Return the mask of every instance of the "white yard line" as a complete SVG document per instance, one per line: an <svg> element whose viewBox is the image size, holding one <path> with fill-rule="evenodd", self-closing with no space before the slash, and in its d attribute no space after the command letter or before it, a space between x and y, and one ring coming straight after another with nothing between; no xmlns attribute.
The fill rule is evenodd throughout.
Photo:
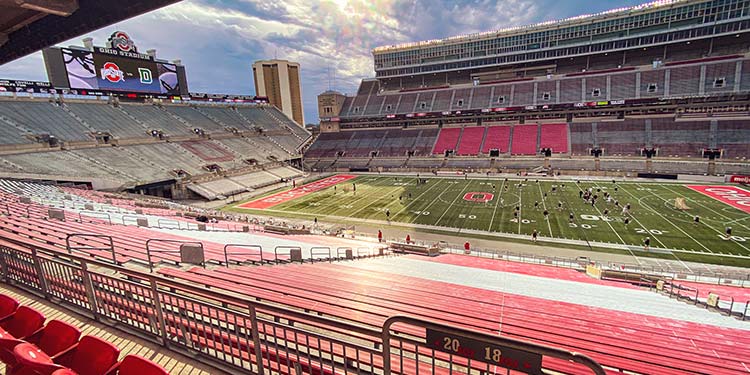
<svg viewBox="0 0 750 375"><path fill-rule="evenodd" d="M544 210L547 211L546 201L544 195L544 194L541 188L541 184L537 183L538 188L542 202ZM549 233L550 238L554 238L553 235L551 226L550 221L548 217L545 217L545 221L546 220L548 225Z"/></svg>
<svg viewBox="0 0 750 375"><path fill-rule="evenodd" d="M666 221L674 226L684 234L690 238L704 248L710 252L713 252L709 248L704 245L691 236L686 232L679 227L678 227L668 219L654 210L649 207L647 207L660 216ZM722 231L716 229L706 224L702 221L705 226L716 232L720 235L725 235ZM650 194L668 203L668 201L655 193L651 190ZM738 245L749 252L750 250L745 246L739 242L733 241ZM682 212L683 213L692 216L690 214Z"/></svg>
<svg viewBox="0 0 750 375"><path fill-rule="evenodd" d="M451 209L453 205L457 201L459 197L463 197L464 192L468 186L472 183L468 182L467 182L461 190L461 191L454 199L450 204L448 208L443 213L439 218L433 225L438 226L439 223L442 219Z"/></svg>
<svg viewBox="0 0 750 375"><path fill-rule="evenodd" d="M422 193L405 206L395 214L393 215L392 220L400 214L405 210L407 209L413 204L419 201L419 197L420 198L427 193L440 184L443 181L438 181L432 185Z"/></svg>
<svg viewBox="0 0 750 375"><path fill-rule="evenodd" d="M351 213L350 216L354 216L354 215L371 206L380 200L378 199L373 199L370 203L363 207ZM386 196L391 193L400 189L405 188L403 187L407 185L401 185L394 188L389 189L389 192L385 194ZM373 197L363 197L351 203L353 204L363 199L367 198L371 199Z"/></svg>
<svg viewBox="0 0 750 375"><path fill-rule="evenodd" d="M628 245L621 236L618 231L614 229L614 228L609 221L605 221L612 231L620 240L623 244L624 245ZM627 249L631 256L635 259L639 266L641 265L641 261L640 260L630 248L628 247ZM601 217L602 216L603 216L602 212L600 211L598 207L594 206L594 207ZM662 247L665 247L664 244L655 237L656 240L660 243ZM576 185L580 191L581 190L582 190L578 183L576 181ZM639 225L641 225L640 222Z"/></svg>
<svg viewBox="0 0 750 375"><path fill-rule="evenodd" d="M492 213L491 220L489 225L488 232L492 232L492 227L497 210L499 206L504 186L506 181L503 180L500 188L497 192L497 197L495 206Z"/></svg>
<svg viewBox="0 0 750 375"><path fill-rule="evenodd" d="M718 211L706 206L698 201L689 197L688 200L726 219L731 219L730 217L725 215ZM730 221L728 223L737 222L748 218L742 218ZM678 194L679 193L665 186L666 189L673 193ZM750 230L750 227L742 224L738 224L738 225ZM702 194L705 198L711 198L707 196ZM724 204L724 203L717 200L714 201ZM696 191L690 190L694 193Z"/></svg>

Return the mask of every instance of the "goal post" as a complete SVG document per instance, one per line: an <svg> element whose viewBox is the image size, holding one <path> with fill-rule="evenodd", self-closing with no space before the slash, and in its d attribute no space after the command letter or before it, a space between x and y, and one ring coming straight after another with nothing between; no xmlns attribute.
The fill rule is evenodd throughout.
<svg viewBox="0 0 750 375"><path fill-rule="evenodd" d="M689 210L690 208L686 203L684 197L677 197L679 198L675 198L674 204L674 208L680 210Z"/></svg>

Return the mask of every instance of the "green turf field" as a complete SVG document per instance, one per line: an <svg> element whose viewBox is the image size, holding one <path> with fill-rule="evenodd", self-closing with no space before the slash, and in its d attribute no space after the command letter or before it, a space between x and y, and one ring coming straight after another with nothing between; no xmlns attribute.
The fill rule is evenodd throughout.
<svg viewBox="0 0 750 375"><path fill-rule="evenodd" d="M428 178L426 184L418 185L415 177L358 176L357 178L323 190L265 209L269 215L292 214L309 218L353 218L386 221L386 210L391 211L390 220L397 225L421 224L437 227L461 228L481 231L528 235L537 229L539 236L605 243L633 245L632 250L639 251L645 237L650 237L652 247L681 250L698 255L727 254L750 256L750 215L676 183L657 183L569 181L556 182L528 180ZM579 198L579 190L590 189L600 197L594 207ZM466 201L464 195L471 192L494 194L493 198L486 202ZM689 210L679 210L674 207L674 198L684 197ZM623 216L622 209L615 206L614 199L621 205L631 204L630 214ZM723 234L727 226L733 227L733 237L727 240ZM608 204L603 197L605 191L612 195L613 201ZM516 206L520 207L518 219L513 216ZM695 215L700 216L700 224L692 223ZM545 208L550 213L546 221L543 214ZM625 225L624 218L630 216L630 223ZM575 218L569 223L570 212ZM356 183L356 193L351 187Z"/></svg>

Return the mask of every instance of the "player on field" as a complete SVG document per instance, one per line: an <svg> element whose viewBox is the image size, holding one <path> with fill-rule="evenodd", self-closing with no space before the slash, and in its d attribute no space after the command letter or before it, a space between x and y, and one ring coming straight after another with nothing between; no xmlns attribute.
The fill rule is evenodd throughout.
<svg viewBox="0 0 750 375"><path fill-rule="evenodd" d="M548 220L548 216L549 214L548 210L545 209L543 213L545 220Z"/></svg>
<svg viewBox="0 0 750 375"><path fill-rule="evenodd" d="M650 238L648 237L646 237L643 242L644 246L644 250L647 251L649 250L650 244Z"/></svg>
<svg viewBox="0 0 750 375"><path fill-rule="evenodd" d="M574 214L571 212L569 215L569 223L573 223L574 219Z"/></svg>
<svg viewBox="0 0 750 375"><path fill-rule="evenodd" d="M732 237L732 227L726 227L725 231L726 235L726 238L729 239Z"/></svg>
<svg viewBox="0 0 750 375"><path fill-rule="evenodd" d="M693 220L695 225L698 225L700 222L700 218L697 214L694 218L694 220Z"/></svg>
<svg viewBox="0 0 750 375"><path fill-rule="evenodd" d="M532 233L532 240L535 244L537 241L538 232L535 228Z"/></svg>
<svg viewBox="0 0 750 375"><path fill-rule="evenodd" d="M535 201L534 206L535 209L538 209L539 203L538 201Z"/></svg>

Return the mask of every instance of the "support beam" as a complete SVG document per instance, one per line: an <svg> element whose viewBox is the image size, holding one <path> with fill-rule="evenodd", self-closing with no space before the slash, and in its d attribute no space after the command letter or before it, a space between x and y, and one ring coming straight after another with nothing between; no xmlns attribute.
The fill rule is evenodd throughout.
<svg viewBox="0 0 750 375"><path fill-rule="evenodd" d="M69 16L79 8L78 0L0 0L0 6L21 8L64 17Z"/></svg>

